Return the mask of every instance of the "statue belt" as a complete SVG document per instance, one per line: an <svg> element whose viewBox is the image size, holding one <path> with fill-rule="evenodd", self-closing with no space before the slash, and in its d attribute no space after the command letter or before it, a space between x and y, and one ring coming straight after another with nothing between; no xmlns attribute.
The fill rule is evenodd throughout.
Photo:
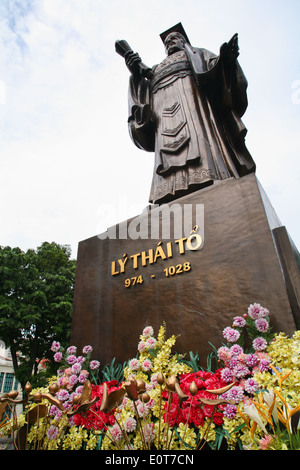
<svg viewBox="0 0 300 470"><path fill-rule="evenodd" d="M151 80L150 88L152 92L154 89L159 83L161 81L168 76L178 74L176 73L184 71L192 74L192 72L188 61L184 60L186 61L182 61L171 64L164 67L160 70L158 72L154 72L154 76Z"/></svg>

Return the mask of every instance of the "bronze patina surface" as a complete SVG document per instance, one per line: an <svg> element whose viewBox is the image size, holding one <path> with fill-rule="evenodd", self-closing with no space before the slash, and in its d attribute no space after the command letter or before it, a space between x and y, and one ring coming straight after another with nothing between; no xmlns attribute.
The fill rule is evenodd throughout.
<svg viewBox="0 0 300 470"><path fill-rule="evenodd" d="M181 22L160 35L166 51L166 58L160 63L152 67L147 67L124 40L116 41L116 51L125 57L126 65L131 73L129 81L129 113L128 122L129 134L137 147L146 151L154 152L154 172L149 201L153 203L164 203L201 188L231 177L237 178L255 171L255 164L245 145L245 136L247 131L242 121L242 117L247 109L247 80L237 60L239 53L238 38L237 34L221 46L217 55L205 49L192 46L182 26Z"/></svg>

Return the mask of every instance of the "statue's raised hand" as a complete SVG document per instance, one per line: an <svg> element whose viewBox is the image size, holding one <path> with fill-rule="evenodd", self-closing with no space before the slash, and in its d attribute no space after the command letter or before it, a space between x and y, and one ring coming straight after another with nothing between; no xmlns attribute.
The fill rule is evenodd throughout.
<svg viewBox="0 0 300 470"><path fill-rule="evenodd" d="M235 62L237 58L239 55L238 34L236 33L228 42L223 44L220 49L220 56L224 62L231 63Z"/></svg>

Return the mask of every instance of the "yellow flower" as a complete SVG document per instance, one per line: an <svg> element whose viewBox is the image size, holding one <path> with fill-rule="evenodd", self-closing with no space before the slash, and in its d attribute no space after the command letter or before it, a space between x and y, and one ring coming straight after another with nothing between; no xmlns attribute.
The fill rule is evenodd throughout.
<svg viewBox="0 0 300 470"><path fill-rule="evenodd" d="M198 428L199 434L201 439L203 439L207 442L211 441L215 441L216 439L215 425L214 423L210 423L210 419L206 418L206 422L203 425Z"/></svg>
<svg viewBox="0 0 300 470"><path fill-rule="evenodd" d="M197 437L195 430L185 425L187 424L180 422L177 431L180 437L185 442L180 442L180 448L184 450L184 449L188 449L190 448L195 449L196 445Z"/></svg>
<svg viewBox="0 0 300 470"><path fill-rule="evenodd" d="M68 432L68 433L65 434L62 445L63 450L80 450L82 446L84 441L87 437L88 435L87 430L84 429L80 427L72 426L71 426Z"/></svg>
<svg viewBox="0 0 300 470"><path fill-rule="evenodd" d="M95 430L96 431L90 431L89 435L86 440L86 450L92 450L96 448L98 444L99 438L101 434L100 432Z"/></svg>

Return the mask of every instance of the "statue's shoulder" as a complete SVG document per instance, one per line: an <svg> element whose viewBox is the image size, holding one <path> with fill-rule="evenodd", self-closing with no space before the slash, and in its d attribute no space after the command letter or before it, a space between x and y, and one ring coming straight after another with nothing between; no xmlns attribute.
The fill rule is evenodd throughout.
<svg viewBox="0 0 300 470"><path fill-rule="evenodd" d="M189 49L192 53L201 57L201 59L206 59L208 60L217 57L217 55L210 51L204 48L192 47L190 45Z"/></svg>

